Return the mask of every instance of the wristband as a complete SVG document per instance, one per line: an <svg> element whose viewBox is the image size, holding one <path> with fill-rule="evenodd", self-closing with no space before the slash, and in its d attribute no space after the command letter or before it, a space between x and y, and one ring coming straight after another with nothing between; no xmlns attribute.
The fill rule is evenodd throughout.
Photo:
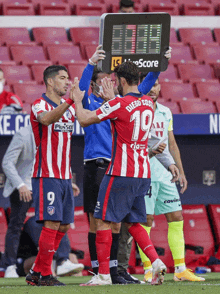
<svg viewBox="0 0 220 294"><path fill-rule="evenodd" d="M69 98L64 101L71 106L74 102L72 99Z"/></svg>
<svg viewBox="0 0 220 294"><path fill-rule="evenodd" d="M89 59L89 64L95 66L97 64L95 63L92 61L91 60L91 59Z"/></svg>

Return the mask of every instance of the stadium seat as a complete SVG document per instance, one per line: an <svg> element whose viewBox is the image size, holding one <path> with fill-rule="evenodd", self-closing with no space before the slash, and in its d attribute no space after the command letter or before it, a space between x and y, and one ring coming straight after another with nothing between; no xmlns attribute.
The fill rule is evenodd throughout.
<svg viewBox="0 0 220 294"><path fill-rule="evenodd" d="M157 251L159 254L159 258L164 262L168 269L168 271L171 271L174 265L174 264L171 252L168 243L167 235L168 233L168 225L166 219L164 215L154 215L154 219L152 227L150 234L150 238L152 242L157 249Z"/></svg>
<svg viewBox="0 0 220 294"><path fill-rule="evenodd" d="M79 15L96 16L100 16L104 13L106 13L106 9L105 5L101 5L100 3L96 4L96 3L91 2L89 3L84 5L78 4L76 4L74 12L75 15Z"/></svg>
<svg viewBox="0 0 220 294"><path fill-rule="evenodd" d="M218 81L215 78L213 70L209 65L196 65L196 66L192 64L178 64L177 66L180 77L184 82L192 82L192 83L204 81Z"/></svg>
<svg viewBox="0 0 220 294"><path fill-rule="evenodd" d="M209 256L213 255L214 251L214 241L206 209L205 205L182 205L183 210L182 210L184 222L184 235L186 247L186 255L185 260L188 267L194 270L190 265L193 265L193 262L197 260L200 256L205 255Z"/></svg>
<svg viewBox="0 0 220 294"><path fill-rule="evenodd" d="M173 64L169 64L169 65L166 71L160 73L159 79L161 83L163 81L171 82L177 80L178 80L179 76L178 78L178 73L176 68Z"/></svg>
<svg viewBox="0 0 220 294"><path fill-rule="evenodd" d="M217 113L217 112L216 108L212 101L203 101L197 102L188 100L186 101L180 101L179 103L183 114L188 114L205 113Z"/></svg>
<svg viewBox="0 0 220 294"><path fill-rule="evenodd" d="M85 59L89 60L88 59L93 55L96 50L97 46L96 44L85 44L85 48L84 46L85 52Z"/></svg>
<svg viewBox="0 0 220 294"><path fill-rule="evenodd" d="M41 97L42 93L46 93L46 89L45 85L27 85L19 84L15 84L13 85L14 93L20 97L23 102L26 102L30 104L34 104L32 103L37 99Z"/></svg>
<svg viewBox="0 0 220 294"><path fill-rule="evenodd" d="M180 41L178 40L176 30L174 28L170 28L170 43L176 43Z"/></svg>
<svg viewBox="0 0 220 294"><path fill-rule="evenodd" d="M0 67L1 65L1 64L10 65L16 65L16 62L12 60L11 59L9 54L9 50L8 47L5 47L1 46L0 49Z"/></svg>
<svg viewBox="0 0 220 294"><path fill-rule="evenodd" d="M194 60L190 50L190 47L181 43L174 43L176 44L171 44L172 50L172 58L169 60L169 64L187 63L191 63L195 64L199 63L195 60Z"/></svg>
<svg viewBox="0 0 220 294"><path fill-rule="evenodd" d="M3 15L10 15L14 16L18 15L22 16L29 15L35 15L35 13L34 8L32 3L21 4L18 2L14 2L16 3L3 3L2 6Z"/></svg>
<svg viewBox="0 0 220 294"><path fill-rule="evenodd" d="M24 27L11 27L3 28L4 27L0 28L0 43L3 45L8 45L6 46L15 45L36 45L36 42L32 42L29 35L28 29Z"/></svg>
<svg viewBox="0 0 220 294"><path fill-rule="evenodd" d="M214 5L207 3L192 3L190 4L184 4L183 7L183 14L186 15L194 15L192 16L201 15L215 15Z"/></svg>
<svg viewBox="0 0 220 294"><path fill-rule="evenodd" d="M179 15L179 9L178 4L173 3L171 4L164 2L166 3L161 3L157 5L158 4L149 4L148 7L148 12L165 12L170 14L171 15Z"/></svg>
<svg viewBox="0 0 220 294"><path fill-rule="evenodd" d="M44 71L47 67L47 65L44 65L36 64L31 66L32 74L34 79L37 83L42 84L44 83L43 78L43 73Z"/></svg>
<svg viewBox="0 0 220 294"><path fill-rule="evenodd" d="M162 103L163 105L169 108L170 108L170 109L173 114L177 114L181 113L180 107L179 107L178 103L174 101L175 102L171 101L166 101Z"/></svg>
<svg viewBox="0 0 220 294"><path fill-rule="evenodd" d="M36 27L32 29L32 31L33 35L36 42L41 45L56 44L68 45L72 45L72 42L69 41L67 35L66 29L63 27Z"/></svg>
<svg viewBox="0 0 220 294"><path fill-rule="evenodd" d="M63 15L63 16L67 15L71 15L71 10L69 4L65 3L58 3L54 1L55 2L49 3L40 3L39 6L39 15Z"/></svg>
<svg viewBox="0 0 220 294"><path fill-rule="evenodd" d="M7 231L8 225L7 226L7 221L4 209L1 206L0 211L0 252L2 252L2 254L5 250L5 236Z"/></svg>
<svg viewBox="0 0 220 294"><path fill-rule="evenodd" d="M220 102L218 101L216 101L216 105L218 113L220 113Z"/></svg>
<svg viewBox="0 0 220 294"><path fill-rule="evenodd" d="M203 83L196 83L196 87L198 94L199 97L203 99L208 99L210 101L218 102L220 95L220 84L218 84L205 82Z"/></svg>
<svg viewBox="0 0 220 294"><path fill-rule="evenodd" d="M220 245L220 204L209 204L208 206L208 210L210 217L210 218L214 232L215 239L216 241L216 245Z"/></svg>
<svg viewBox="0 0 220 294"><path fill-rule="evenodd" d="M176 100L184 98L190 98L195 97L192 86L191 84L184 84L174 83L171 85L170 83L164 82L162 83L161 84L161 94L162 98L171 99L175 98L174 99Z"/></svg>
<svg viewBox="0 0 220 294"><path fill-rule="evenodd" d="M69 32L72 40L75 45L80 45L81 42L88 42L92 44L99 44L99 28L97 27L73 27L75 28L70 28Z"/></svg>
<svg viewBox="0 0 220 294"><path fill-rule="evenodd" d="M47 50L49 57L49 58L53 63L60 64L69 64L83 60L81 55L79 46L75 45L71 46L64 46L58 45L60 46L47 46Z"/></svg>
<svg viewBox="0 0 220 294"><path fill-rule="evenodd" d="M216 63L212 65L214 72L216 78L220 79L220 63Z"/></svg>
<svg viewBox="0 0 220 294"><path fill-rule="evenodd" d="M77 63L69 65L68 66L68 72L71 80L75 79L74 78L74 77L78 77L80 79L84 70L86 66L84 63Z"/></svg>
<svg viewBox="0 0 220 294"><path fill-rule="evenodd" d="M24 65L41 64L48 65L48 66L52 64L52 62L46 59L43 47L39 46L33 46L35 47L29 46L11 46L11 51L13 59L17 62Z"/></svg>
<svg viewBox="0 0 220 294"><path fill-rule="evenodd" d="M10 65L12 66L5 65L1 65L1 69L3 70L7 84L12 85L10 84L21 83L36 84L36 81L33 81L31 76L31 72L28 66L24 65Z"/></svg>
<svg viewBox="0 0 220 294"><path fill-rule="evenodd" d="M203 43L210 43L214 42L211 29L207 28L179 28L179 32L180 40L181 41L185 44Z"/></svg>
<svg viewBox="0 0 220 294"><path fill-rule="evenodd" d="M220 28L214 28L214 34L216 42L218 42L220 45Z"/></svg>
<svg viewBox="0 0 220 294"><path fill-rule="evenodd" d="M75 207L74 218L74 224L71 224L70 228L67 233L70 241L70 245L72 249L73 248L77 250L80 250L84 252L84 257L81 259L79 259L79 262L84 264L85 266L90 267L91 267L91 262L89 252L88 241L89 224L87 216L88 215L84 212L83 207Z"/></svg>
<svg viewBox="0 0 220 294"><path fill-rule="evenodd" d="M197 60L202 63L209 64L219 63L220 61L220 46L214 46L206 44L207 45L202 46L199 44L193 46L193 49Z"/></svg>

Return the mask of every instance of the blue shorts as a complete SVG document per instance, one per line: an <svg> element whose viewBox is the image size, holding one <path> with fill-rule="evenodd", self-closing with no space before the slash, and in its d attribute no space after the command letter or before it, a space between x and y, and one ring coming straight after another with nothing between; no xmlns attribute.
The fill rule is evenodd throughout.
<svg viewBox="0 0 220 294"><path fill-rule="evenodd" d="M69 224L73 222L74 218L74 199L71 181L71 179L65 180L53 178L32 178L32 185L33 197L35 209L35 218L37 222L48 221L58 221L62 224Z"/></svg>
<svg viewBox="0 0 220 294"><path fill-rule="evenodd" d="M141 178L136 178L115 176L105 175L100 186L98 198L94 212L94 217L100 219L117 223L122 222L133 223L142 222L146 222L146 210L144 197L150 186L151 179Z"/></svg>
<svg viewBox="0 0 220 294"><path fill-rule="evenodd" d="M169 179L165 181L151 182L151 190L145 198L146 210L147 214L156 215L164 214L182 210L181 202L177 188L175 183L171 183Z"/></svg>

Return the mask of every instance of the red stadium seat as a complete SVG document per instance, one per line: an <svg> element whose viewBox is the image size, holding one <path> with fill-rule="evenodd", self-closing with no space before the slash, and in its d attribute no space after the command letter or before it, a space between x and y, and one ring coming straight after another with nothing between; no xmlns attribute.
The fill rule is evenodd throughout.
<svg viewBox="0 0 220 294"><path fill-rule="evenodd" d="M32 65L31 68L34 80L38 82L36 83L42 84L44 83L43 78L43 73L44 71L47 67L47 65L43 65L35 64L37 65Z"/></svg>
<svg viewBox="0 0 220 294"><path fill-rule="evenodd" d="M190 50L190 47L181 43L174 43L176 44L171 44L172 50L172 57L169 61L170 64L187 63L192 63L196 64L199 63L195 60L194 60Z"/></svg>
<svg viewBox="0 0 220 294"><path fill-rule="evenodd" d="M0 42L4 45L8 45L6 46L13 45L36 45L36 43L31 41L28 30L27 28L23 27L17 28L19 27L9 27L7 28L0 28Z"/></svg>
<svg viewBox="0 0 220 294"><path fill-rule="evenodd" d="M214 42L211 29L207 28L180 28L179 31L180 40L184 43L186 44L203 43L210 43Z"/></svg>
<svg viewBox="0 0 220 294"><path fill-rule="evenodd" d="M188 100L186 101L181 101L179 102L181 109L184 114L205 113L217 113L216 107L214 105L212 101L203 101L197 102Z"/></svg>
<svg viewBox="0 0 220 294"><path fill-rule="evenodd" d="M94 53L96 51L97 45L93 44L86 44L84 50L85 48L85 59L86 59L88 60Z"/></svg>
<svg viewBox="0 0 220 294"><path fill-rule="evenodd" d="M210 101L216 101L216 103L219 99L220 91L220 84L218 84L205 82L203 83L196 83L196 86L199 97L204 99L208 99Z"/></svg>
<svg viewBox="0 0 220 294"><path fill-rule="evenodd" d="M99 28L97 27L73 27L75 28L70 28L69 32L72 40L75 45L79 45L82 42L88 42L92 44L99 44Z"/></svg>
<svg viewBox="0 0 220 294"><path fill-rule="evenodd" d="M161 94L162 98L171 99L176 98L174 99L190 98L195 97L192 86L191 84L185 84L173 83L171 86L170 83L163 82L165 83L161 83Z"/></svg>
<svg viewBox="0 0 220 294"><path fill-rule="evenodd" d="M48 66L52 64L52 62L46 59L43 47L39 46L33 46L35 47L29 46L11 46L11 52L14 60L19 63L25 65L39 64L43 64L48 65Z"/></svg>
<svg viewBox="0 0 220 294"><path fill-rule="evenodd" d="M0 67L1 65L1 64L10 65L15 65L16 63L15 61L11 60L9 53L9 51L8 47L0 47Z"/></svg>
<svg viewBox="0 0 220 294"><path fill-rule="evenodd" d="M220 79L220 63L216 63L212 65L213 67L214 73L216 78Z"/></svg>
<svg viewBox="0 0 220 294"><path fill-rule="evenodd" d="M32 29L32 31L34 38L38 44L43 45L53 44L72 45L72 42L69 41L67 37L67 33L65 28L63 27L36 27Z"/></svg>
<svg viewBox="0 0 220 294"><path fill-rule="evenodd" d="M68 70L71 81L72 79L73 81L74 77L78 77L80 79L84 70L86 66L84 63L78 63L74 64L68 65Z"/></svg>
<svg viewBox="0 0 220 294"><path fill-rule="evenodd" d="M148 12L165 12L170 14L171 15L179 15L179 9L178 5L174 3L170 4L164 3L159 3L161 4L156 5L158 4L149 4L148 7Z"/></svg>
<svg viewBox="0 0 220 294"><path fill-rule="evenodd" d="M210 217L212 225L214 232L215 239L216 241L216 245L220 245L220 204L209 204L208 206L208 210Z"/></svg>
<svg viewBox="0 0 220 294"><path fill-rule="evenodd" d="M186 249L192 247L190 248L195 250L189 250L191 249L186 250L186 255L185 259L187 267L194 269L190 265L195 261L202 255L210 256L214 254L214 242L212 233L205 205L183 205L183 211L182 209L183 214L184 224L184 234Z"/></svg>
<svg viewBox="0 0 220 294"><path fill-rule="evenodd" d="M208 81L215 81L215 77L212 68L208 65L196 65L196 66L192 64L178 64L178 69L180 77L184 82L190 82L188 81L195 83L195 82Z"/></svg>
<svg viewBox="0 0 220 294"><path fill-rule="evenodd" d="M2 4L3 10L3 15L14 15L12 16L20 15L24 15L22 16L29 15L35 15L35 13L34 9L33 4L29 3L23 4L19 4L19 2L14 2L16 3L4 3Z"/></svg>
<svg viewBox="0 0 220 294"><path fill-rule="evenodd" d="M71 226L67 233L70 241L70 246L75 249L84 251L84 257L83 259L79 259L79 262L84 264L86 266L91 267L91 262L89 253L88 240L89 223L88 221L87 214L84 212L83 207L77 207L75 208L74 217L74 224L71 224Z"/></svg>
<svg viewBox="0 0 220 294"><path fill-rule="evenodd" d="M75 14L78 15L96 16L103 15L101 14L106 13L106 8L105 6L100 4L101 3L96 4L96 3L91 2L88 4L81 5L80 3L75 6Z"/></svg>
<svg viewBox="0 0 220 294"><path fill-rule="evenodd" d="M56 3L58 2L46 3L44 2L39 4L39 15L71 15L71 10L69 4L65 3Z"/></svg>
<svg viewBox="0 0 220 294"><path fill-rule="evenodd" d="M48 52L49 58L53 63L60 64L69 64L83 60L81 55L79 46L75 45L71 46L64 46L58 45L60 46L47 46L47 50Z"/></svg>
<svg viewBox="0 0 220 294"><path fill-rule="evenodd" d="M7 84L11 85L12 84L19 83L23 83L36 84L36 82L32 80L31 73L29 67L25 65L20 66L18 65L10 65L12 66L5 65L1 65L1 69L3 70Z"/></svg>
<svg viewBox="0 0 220 294"><path fill-rule="evenodd" d="M171 82L178 79L179 77L178 78L178 73L176 68L173 64L169 64L169 65L166 71L162 72L161 73L159 77L159 79L161 82L164 81L171 81Z"/></svg>
<svg viewBox="0 0 220 294"><path fill-rule="evenodd" d="M220 28L214 28L214 35L216 40L220 45Z"/></svg>
<svg viewBox="0 0 220 294"><path fill-rule="evenodd" d="M0 211L0 252L2 252L2 254L5 250L5 236L7 231L8 225L7 226L7 221L4 209L1 206Z"/></svg>
<svg viewBox="0 0 220 294"><path fill-rule="evenodd" d="M199 62L207 64L213 64L219 62L220 62L220 46L214 46L206 44L207 45L202 46L199 44L195 45L194 44L193 48L196 58Z"/></svg>
<svg viewBox="0 0 220 294"><path fill-rule="evenodd" d="M27 102L23 103L23 105L22 112L26 114L31 114L31 104Z"/></svg>
<svg viewBox="0 0 220 294"><path fill-rule="evenodd" d="M217 100L216 105L218 113L220 113L220 102L218 101Z"/></svg>
<svg viewBox="0 0 220 294"><path fill-rule="evenodd" d="M178 103L174 101L175 102L171 101L166 101L162 103L163 105L169 108L170 108L170 109L173 114L177 114L181 113L180 107L179 107Z"/></svg>
<svg viewBox="0 0 220 294"><path fill-rule="evenodd" d="M167 235L168 233L168 225L166 219L164 215L154 215L154 219L152 227L150 234L150 238L152 242L159 252L157 253L161 252L161 255L159 254L159 258L164 262L168 269L168 271L172 270L174 264L171 252L168 243ZM160 251L159 250L160 247Z"/></svg>
<svg viewBox="0 0 220 294"><path fill-rule="evenodd" d="M32 103L37 99L41 97L42 93L46 93L46 89L45 85L29 85L15 84L14 86L13 84L14 93L18 95L24 103L25 102L26 102L30 104L34 104Z"/></svg>
<svg viewBox="0 0 220 294"><path fill-rule="evenodd" d="M198 3L192 3L190 4L184 4L183 7L183 14L186 15L215 15L214 5L207 3L202 4Z"/></svg>

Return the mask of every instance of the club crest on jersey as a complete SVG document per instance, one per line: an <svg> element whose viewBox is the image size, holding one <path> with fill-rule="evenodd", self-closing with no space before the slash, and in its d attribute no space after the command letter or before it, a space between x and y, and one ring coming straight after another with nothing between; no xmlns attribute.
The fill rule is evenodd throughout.
<svg viewBox="0 0 220 294"><path fill-rule="evenodd" d="M48 214L52 216L55 212L55 207L53 206L48 206L47 209Z"/></svg>
<svg viewBox="0 0 220 294"><path fill-rule="evenodd" d="M41 110L40 103L37 104L36 105L35 103L34 108L37 112Z"/></svg>
<svg viewBox="0 0 220 294"><path fill-rule="evenodd" d="M72 114L68 108L65 113L66 117L69 119L73 118L72 117Z"/></svg>
<svg viewBox="0 0 220 294"><path fill-rule="evenodd" d="M110 108L110 106L108 102L107 102L100 107L100 108L103 113L107 114L109 112Z"/></svg>

